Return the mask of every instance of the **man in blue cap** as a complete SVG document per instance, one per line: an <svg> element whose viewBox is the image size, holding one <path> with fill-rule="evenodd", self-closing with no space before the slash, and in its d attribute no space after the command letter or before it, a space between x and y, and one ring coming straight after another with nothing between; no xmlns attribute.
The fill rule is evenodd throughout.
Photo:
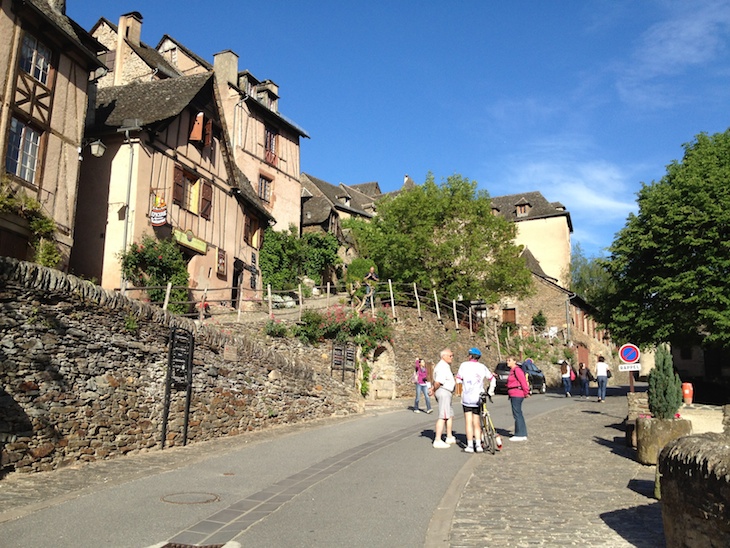
<svg viewBox="0 0 730 548"><path fill-rule="evenodd" d="M496 377L484 364L480 363L481 353L478 348L472 348L468 351L469 359L461 364L456 376L456 382L462 384L462 405L465 417L466 443L465 453L483 452L480 437L480 431L479 398L485 387L484 380L489 381L489 387L487 391L490 396L494 394L496 382Z"/></svg>

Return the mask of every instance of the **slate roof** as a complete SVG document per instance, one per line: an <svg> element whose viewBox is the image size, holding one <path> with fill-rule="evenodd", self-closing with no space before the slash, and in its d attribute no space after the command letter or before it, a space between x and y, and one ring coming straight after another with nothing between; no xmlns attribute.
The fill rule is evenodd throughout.
<svg viewBox="0 0 730 548"><path fill-rule="evenodd" d="M146 64L152 69L156 69L160 75L170 78L178 77L182 74L175 66L168 62L162 54L142 41L138 45L124 39L129 46L142 60ZM106 18L101 17L93 27L92 32L102 23L106 24L116 33L118 33L118 26Z"/></svg>
<svg viewBox="0 0 730 548"><path fill-rule="evenodd" d="M176 47L183 51L186 55L190 57L207 70L212 71L213 69L213 65L196 54L186 47L180 42L168 34L164 34L158 43L155 49L159 51L160 46L164 43L165 40L169 40L175 43Z"/></svg>
<svg viewBox="0 0 730 548"><path fill-rule="evenodd" d="M92 66L99 67L105 66L97 57L97 53L106 49L84 29L74 21L50 5L47 0L25 0L17 3L26 5L45 19L63 35L70 40L79 51L86 57Z"/></svg>
<svg viewBox="0 0 730 548"><path fill-rule="evenodd" d="M303 186L311 185L310 192L314 189L319 193L320 196L324 196L330 203L331 207L359 216L371 218L373 214L366 211L365 208L372 205L373 201L372 198L358 191L352 189L341 183L337 186L302 172L301 181ZM349 205L343 202L341 198L349 199ZM317 192L312 192L316 196Z"/></svg>
<svg viewBox="0 0 730 548"><path fill-rule="evenodd" d="M543 278L549 279L554 282L557 280L547 275L541 267L540 263L534 256L529 249L530 248L525 247L522 252L521 256L525 259L527 268L533 273Z"/></svg>
<svg viewBox="0 0 730 548"><path fill-rule="evenodd" d="M369 182L352 185L349 185L349 188L353 188L370 197L375 199L381 196L382 192L377 181L372 181L374 182Z"/></svg>
<svg viewBox="0 0 730 548"><path fill-rule="evenodd" d="M533 191L524 193L496 197L492 197L492 207L504 218L513 222L518 222L543 218L562 216L566 217L570 232L573 233L572 221L569 213L566 209L564 205L559 202L548 202L539 191ZM526 215L518 217L516 210L517 205L530 205Z"/></svg>
<svg viewBox="0 0 730 548"><path fill-rule="evenodd" d="M320 225L327 221L333 209L331 204L328 199L323 196L313 196L302 203L302 226Z"/></svg>
<svg viewBox="0 0 730 548"><path fill-rule="evenodd" d="M180 114L213 78L211 72L168 79L148 81L135 81L122 86L116 86L99 89L96 99L96 127L116 128L121 127L125 119L139 119L143 126L166 120Z"/></svg>

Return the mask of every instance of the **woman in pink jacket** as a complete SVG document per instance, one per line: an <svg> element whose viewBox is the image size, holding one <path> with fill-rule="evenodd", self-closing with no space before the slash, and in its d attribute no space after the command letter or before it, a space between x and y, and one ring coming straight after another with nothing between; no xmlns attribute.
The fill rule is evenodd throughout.
<svg viewBox="0 0 730 548"><path fill-rule="evenodd" d="M517 365L516 356L508 356L506 361L510 371L506 385L509 398L515 423L514 434L510 439L512 441L527 441L527 430L526 425L522 411L522 404L525 398L529 397L529 386L524 371Z"/></svg>

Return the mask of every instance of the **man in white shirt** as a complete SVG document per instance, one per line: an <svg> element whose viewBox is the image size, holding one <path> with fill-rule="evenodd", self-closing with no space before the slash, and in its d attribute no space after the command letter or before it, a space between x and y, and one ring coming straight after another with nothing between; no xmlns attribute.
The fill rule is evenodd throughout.
<svg viewBox="0 0 730 548"><path fill-rule="evenodd" d="M450 365L453 360L453 352L447 348L440 352L440 360L435 367L433 371L433 384L429 391L429 395L434 395L438 403L439 411L435 429L435 438L433 444L433 448L447 448L456 443L456 439L453 435L452 427L453 417L452 396L455 386L455 381ZM446 438L444 442L441 437L446 427Z"/></svg>

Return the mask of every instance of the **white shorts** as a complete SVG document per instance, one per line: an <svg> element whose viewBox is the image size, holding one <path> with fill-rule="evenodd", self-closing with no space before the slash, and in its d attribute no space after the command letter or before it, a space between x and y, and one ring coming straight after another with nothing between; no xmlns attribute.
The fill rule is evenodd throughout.
<svg viewBox="0 0 730 548"><path fill-rule="evenodd" d="M440 386L435 392L435 396L437 400L439 409L439 419L448 419L453 418L454 414L452 404L452 392Z"/></svg>

